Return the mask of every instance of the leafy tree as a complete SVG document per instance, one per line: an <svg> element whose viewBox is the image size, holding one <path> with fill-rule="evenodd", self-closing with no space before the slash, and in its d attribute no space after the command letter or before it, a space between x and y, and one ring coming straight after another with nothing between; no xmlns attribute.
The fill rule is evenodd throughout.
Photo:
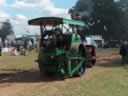
<svg viewBox="0 0 128 96"><path fill-rule="evenodd" d="M120 0L117 2L114 1L116 0L78 0L78 1L74 7L73 7L71 12L69 13L72 14L76 12L80 14L82 18L89 26L89 34L94 35L94 34L98 34L103 35L103 37L107 40L115 39L119 40L125 38L123 39L127 39L126 34L128 34L128 26L127 28L128 22L127 24L128 18L128 1L126 0Z"/></svg>
<svg viewBox="0 0 128 96"><path fill-rule="evenodd" d="M8 35L14 35L14 34L11 23L10 24L9 20L8 20L4 22L3 21L2 26L0 30L0 36L2 39L2 41L4 41Z"/></svg>

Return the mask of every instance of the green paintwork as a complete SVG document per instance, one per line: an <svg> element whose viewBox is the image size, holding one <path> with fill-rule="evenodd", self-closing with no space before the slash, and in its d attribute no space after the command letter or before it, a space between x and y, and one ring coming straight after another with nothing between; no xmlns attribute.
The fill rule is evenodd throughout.
<svg viewBox="0 0 128 96"><path fill-rule="evenodd" d="M68 62L68 74L71 78L72 74L71 76L72 70L72 68L71 59L67 58L69 59Z"/></svg>
<svg viewBox="0 0 128 96"><path fill-rule="evenodd" d="M63 24L67 24L80 26L85 26L85 23L81 21L76 20L64 19L63 20Z"/></svg>
<svg viewBox="0 0 128 96"><path fill-rule="evenodd" d="M79 35L75 35L75 33L73 33L72 36L72 43L80 43L81 42L80 37Z"/></svg>
<svg viewBox="0 0 128 96"><path fill-rule="evenodd" d="M58 56L64 54L64 49L56 48L56 56Z"/></svg>
<svg viewBox="0 0 128 96"><path fill-rule="evenodd" d="M82 65L84 61L84 58L81 58L79 59L80 61L77 65L72 71L70 74L70 76L74 76L72 75L77 72L80 68Z"/></svg>
<svg viewBox="0 0 128 96"><path fill-rule="evenodd" d="M78 52L77 51L75 55L74 56L70 50L67 50L67 51L63 49L57 48L54 50L56 51L45 49L42 50L42 53L39 53L43 56L38 56L42 59L43 57L43 60L45 67L48 72L55 72L55 71L59 72L60 75L64 76L66 75L70 77L74 76L82 66L83 62L84 62L84 58L80 56ZM77 36L74 34L76 33L72 34L71 39L71 45L74 44L80 44L81 41L79 35ZM73 64L74 63L70 62L76 60L80 61L75 65L77 66L73 66ZM64 63L62 62L64 62L64 58L66 58L67 63L67 67L64 67ZM56 57L54 62L50 62L52 61L51 56L52 56ZM55 68L53 67L57 66L54 64L58 64L58 70L54 70ZM65 54L65 57L63 57L63 54ZM74 51L73 53L75 53ZM69 71L66 71L67 70Z"/></svg>
<svg viewBox="0 0 128 96"><path fill-rule="evenodd" d="M57 73L61 76L67 76L71 77L78 73L79 69L83 66L84 59L85 61L84 57L82 57L79 51L79 47L81 42L80 36L76 33L72 33L71 35L66 34L66 41L67 39L65 46L66 44L67 49L55 47L55 49L49 49L45 48L45 47L40 49L39 55L38 60L39 58L39 64L43 65L45 71L48 72ZM30 20L29 23L31 25L38 25L43 26L42 28L50 25L55 27L57 25L63 25L63 29L64 27L63 23L64 24L71 25L80 26L85 26L84 22L76 20L72 20L68 19L53 17L44 17L42 18L38 18ZM74 48L73 50L71 49ZM60 28L62 28L61 26ZM75 52L74 50L75 48ZM73 61L75 62L72 62Z"/></svg>

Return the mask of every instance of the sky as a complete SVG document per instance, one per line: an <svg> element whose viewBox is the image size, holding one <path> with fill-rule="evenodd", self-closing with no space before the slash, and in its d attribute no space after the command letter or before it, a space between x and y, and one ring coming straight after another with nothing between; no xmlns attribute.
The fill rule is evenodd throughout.
<svg viewBox="0 0 128 96"><path fill-rule="evenodd" d="M39 17L52 16L62 17L66 18L70 18L69 13L68 15L68 10L73 6L74 6L77 1L78 0L0 0L0 25L3 22L7 21L5 20L10 20L11 23L16 36L20 36L24 34L39 34L39 28L33 27L28 25L27 22L28 20Z"/></svg>

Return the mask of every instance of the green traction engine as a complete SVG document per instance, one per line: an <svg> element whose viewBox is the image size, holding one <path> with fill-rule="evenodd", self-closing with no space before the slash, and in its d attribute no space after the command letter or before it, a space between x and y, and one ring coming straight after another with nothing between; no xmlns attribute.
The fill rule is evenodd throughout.
<svg viewBox="0 0 128 96"><path fill-rule="evenodd" d="M77 32L79 28L86 25L82 22L83 21L64 19L63 18L51 17L41 17L43 18L38 18L30 20L28 23L31 25L40 26L41 33L40 42L40 46L38 58L38 61L40 72L43 76L43 74L48 75L52 75L56 74L60 76L61 77L72 77L77 75L80 76L84 73L86 69L85 56L85 49L83 44L82 43L80 35Z"/></svg>

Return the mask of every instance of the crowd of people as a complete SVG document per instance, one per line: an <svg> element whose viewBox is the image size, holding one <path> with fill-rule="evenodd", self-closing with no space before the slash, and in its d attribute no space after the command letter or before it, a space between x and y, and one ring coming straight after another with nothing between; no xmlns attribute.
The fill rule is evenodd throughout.
<svg viewBox="0 0 128 96"><path fill-rule="evenodd" d="M11 50L10 51L11 55L16 56L21 55L25 55L23 56L27 55L27 51L30 51L36 47L36 46L33 42L32 40L23 40L25 41L21 40L16 40L18 41L11 42L11 43L6 41L4 42L0 42L0 56L2 56L3 49L7 48Z"/></svg>

